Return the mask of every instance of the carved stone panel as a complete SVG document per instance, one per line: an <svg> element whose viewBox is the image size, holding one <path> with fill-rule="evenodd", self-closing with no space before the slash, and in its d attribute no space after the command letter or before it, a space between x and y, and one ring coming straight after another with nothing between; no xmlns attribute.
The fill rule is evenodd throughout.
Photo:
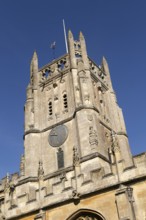
<svg viewBox="0 0 146 220"><path fill-rule="evenodd" d="M91 125L89 128L89 142L91 147L93 148L97 146L98 144L98 139L96 130L94 130L94 129Z"/></svg>

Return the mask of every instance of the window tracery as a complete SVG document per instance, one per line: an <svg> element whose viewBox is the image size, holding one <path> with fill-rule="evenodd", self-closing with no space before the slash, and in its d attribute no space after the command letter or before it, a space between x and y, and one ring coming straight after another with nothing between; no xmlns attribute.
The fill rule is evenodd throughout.
<svg viewBox="0 0 146 220"><path fill-rule="evenodd" d="M91 210L79 210L71 216L66 220L105 220L105 219L101 214Z"/></svg>

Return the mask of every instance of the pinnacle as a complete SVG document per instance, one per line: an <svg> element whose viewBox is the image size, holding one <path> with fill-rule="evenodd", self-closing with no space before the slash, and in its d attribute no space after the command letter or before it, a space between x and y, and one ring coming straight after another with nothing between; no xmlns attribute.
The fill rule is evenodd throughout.
<svg viewBox="0 0 146 220"><path fill-rule="evenodd" d="M102 61L102 65L103 63L106 64L107 64L107 61L105 57L103 55Z"/></svg>
<svg viewBox="0 0 146 220"><path fill-rule="evenodd" d="M30 71L31 75L33 72L37 72L38 70L38 58L37 53L38 52L34 51L31 61L30 66Z"/></svg>
<svg viewBox="0 0 146 220"><path fill-rule="evenodd" d="M73 38L73 35L70 29L68 32L68 36L69 38Z"/></svg>
<svg viewBox="0 0 146 220"><path fill-rule="evenodd" d="M38 58L37 54L36 49L33 54L33 59L38 59Z"/></svg>
<svg viewBox="0 0 146 220"><path fill-rule="evenodd" d="M107 82L112 91L113 91L112 85L111 81L109 68L108 63L105 57L103 56L102 60L102 64L101 64L104 71L107 76Z"/></svg>
<svg viewBox="0 0 146 220"><path fill-rule="evenodd" d="M103 55L101 66L102 65L103 68L106 73L110 73L109 72L108 64L106 59Z"/></svg>
<svg viewBox="0 0 146 220"><path fill-rule="evenodd" d="M84 36L82 32L80 30L79 37L81 40L84 40Z"/></svg>

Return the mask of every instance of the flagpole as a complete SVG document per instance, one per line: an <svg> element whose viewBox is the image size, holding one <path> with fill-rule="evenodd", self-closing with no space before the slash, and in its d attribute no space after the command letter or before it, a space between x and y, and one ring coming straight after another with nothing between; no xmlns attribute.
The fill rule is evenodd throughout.
<svg viewBox="0 0 146 220"><path fill-rule="evenodd" d="M66 48L66 53L68 53L68 46L67 42L66 31L64 19L63 18L63 23L64 35Z"/></svg>

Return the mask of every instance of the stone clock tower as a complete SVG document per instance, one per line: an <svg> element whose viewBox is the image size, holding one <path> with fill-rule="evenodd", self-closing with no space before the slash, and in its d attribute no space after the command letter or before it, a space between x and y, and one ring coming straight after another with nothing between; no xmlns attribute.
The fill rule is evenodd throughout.
<svg viewBox="0 0 146 220"><path fill-rule="evenodd" d="M85 40L83 34L80 32L78 41L75 41L70 30L68 36L68 41L69 53L40 68L38 66L38 58L35 51L31 60L30 71L30 81L27 88L25 111L24 150L24 155L22 155L19 174L16 173L3 179L0 186L0 220L4 219L25 220L106 220L144 220L146 216L146 191L145 187L146 169L146 154L144 153L133 157L131 153L122 112L121 108L118 105L115 93L113 89L107 62L104 56L100 66L88 57L87 53Z"/></svg>

